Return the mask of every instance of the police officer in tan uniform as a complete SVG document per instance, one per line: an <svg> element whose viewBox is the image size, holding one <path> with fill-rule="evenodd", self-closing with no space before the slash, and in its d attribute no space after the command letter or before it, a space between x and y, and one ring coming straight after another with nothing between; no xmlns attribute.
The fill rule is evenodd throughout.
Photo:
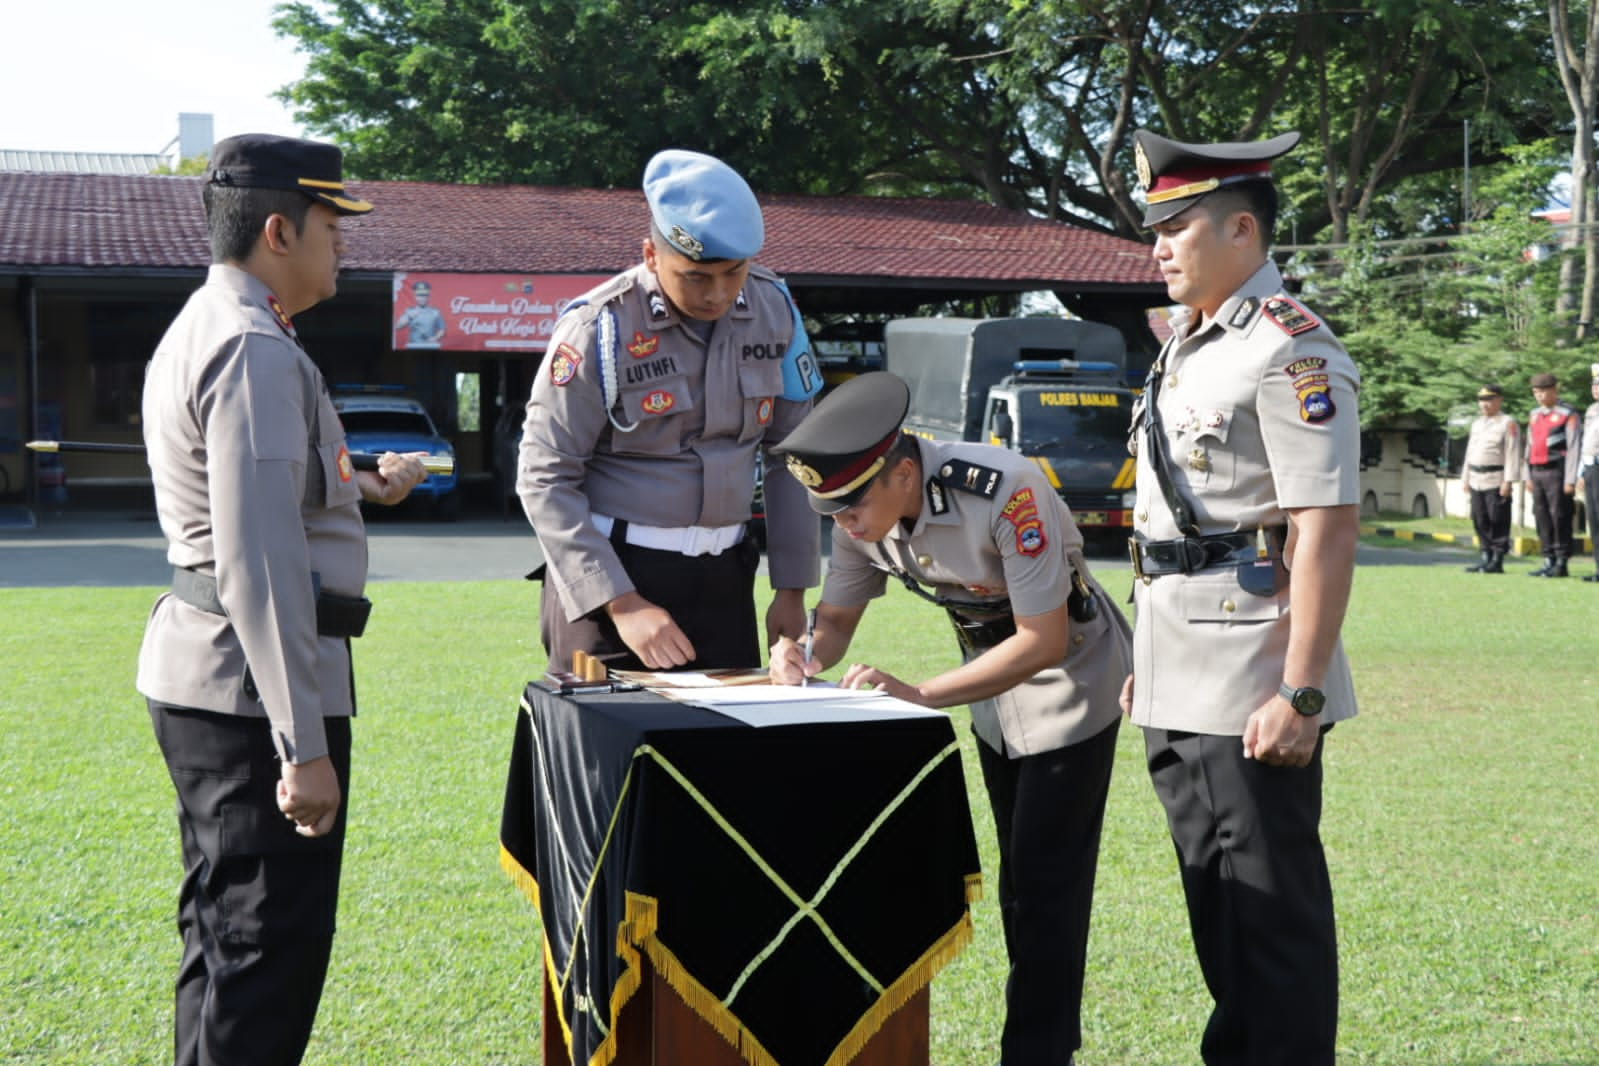
<svg viewBox="0 0 1599 1066"><path fill-rule="evenodd" d="M832 392L778 449L818 511L833 516L832 549L809 660L802 644L784 637L771 650L770 673L776 683L794 684L842 660L870 600L883 594L890 574L949 613L961 648L961 665L913 685L874 665L852 664L841 678L845 687L876 685L903 699L934 708L969 704L1000 849L999 898L1010 968L1002 1049L1005 1066L1063 1066L1081 1044L1080 1005L1098 847L1119 724L1118 693L1130 667L1129 629L1123 615L1094 581L1083 555L1083 540L1067 509L1035 463L996 446L924 440L899 432L910 398L904 381L888 373L873 373L853 378Z"/></svg>
<svg viewBox="0 0 1599 1066"><path fill-rule="evenodd" d="M1465 569L1472 573L1503 573L1503 559L1508 552L1513 485L1522 478L1522 448L1518 423L1514 418L1502 412L1502 391L1497 385L1484 385L1477 393L1480 414L1471 425L1461 476L1462 486L1470 498L1471 514L1481 554L1480 562Z"/></svg>
<svg viewBox="0 0 1599 1066"><path fill-rule="evenodd" d="M752 597L759 550L746 535L758 452L782 440L808 411L821 380L797 311L779 278L751 261L765 238L761 211L747 183L725 163L700 153L668 149L650 160L642 182L653 225L643 244L643 262L579 298L558 322L528 401L516 487L544 554L541 632L551 666L570 669L572 652L582 650L616 667L757 667L762 653ZM819 525L793 480L775 477L766 483L768 573L776 595L766 617L767 635L798 635L804 627L803 591L819 580Z"/></svg>
<svg viewBox="0 0 1599 1066"><path fill-rule="evenodd" d="M1183 144L1140 130L1135 143L1156 260L1179 311L1136 410L1135 607L1134 670L1125 698L1133 721L1144 729L1148 766L1177 850L1196 951L1214 1006L1200 1046L1204 1063L1331 1066L1335 1056L1338 994L1337 942L1330 880L1320 837L1323 736L1330 725L1356 714L1355 692L1339 635L1350 592L1358 532L1359 423L1356 367L1327 326L1289 295L1267 253L1278 210L1270 163L1298 143L1297 132L1256 143Z"/></svg>
<svg viewBox="0 0 1599 1066"><path fill-rule="evenodd" d="M1581 578L1585 582L1599 582L1599 362L1591 365L1591 392L1595 402L1587 408L1584 415L1580 456L1580 469L1579 484L1584 495L1588 535L1590 539L1595 563L1595 573Z"/></svg>
<svg viewBox="0 0 1599 1066"><path fill-rule="evenodd" d="M176 986L176 1064L298 1063L311 1031L331 950L342 856L354 700L349 640L365 626L367 547L358 501L397 503L426 475L417 457L385 454L374 471L355 471L322 375L299 343L291 317L333 295L344 245L339 218L372 209L343 190L340 150L330 145L267 135L244 135L220 141L213 149L203 194L212 255L210 272L166 333L147 368L142 418L157 510L174 568L172 590L158 598L148 620L136 677L177 792L184 869L178 923L184 945Z"/></svg>

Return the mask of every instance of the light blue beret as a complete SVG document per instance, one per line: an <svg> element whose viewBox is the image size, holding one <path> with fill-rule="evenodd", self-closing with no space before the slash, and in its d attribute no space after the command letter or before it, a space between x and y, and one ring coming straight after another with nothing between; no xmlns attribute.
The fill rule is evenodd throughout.
<svg viewBox="0 0 1599 1066"><path fill-rule="evenodd" d="M674 250L693 260L746 259L755 257L764 242L764 226L760 208L750 187L736 171L713 156L673 148L657 153L646 166L642 186L656 228Z"/></svg>

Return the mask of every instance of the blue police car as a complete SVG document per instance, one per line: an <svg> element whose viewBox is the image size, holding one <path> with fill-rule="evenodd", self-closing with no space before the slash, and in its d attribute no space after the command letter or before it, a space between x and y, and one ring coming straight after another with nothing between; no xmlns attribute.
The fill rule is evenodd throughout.
<svg viewBox="0 0 1599 1066"><path fill-rule="evenodd" d="M388 451L400 453L420 452L438 456L454 456L453 446L440 435L426 409L418 400L404 395L399 386L341 386L333 390L333 404L339 415L350 451L378 454ZM459 517L461 498L455 473L431 475L412 490L410 498L430 502L437 517L449 521Z"/></svg>

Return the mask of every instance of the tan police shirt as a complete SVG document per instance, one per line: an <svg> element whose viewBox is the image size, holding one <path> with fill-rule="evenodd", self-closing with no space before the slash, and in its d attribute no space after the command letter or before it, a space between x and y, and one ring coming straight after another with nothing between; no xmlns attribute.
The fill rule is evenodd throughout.
<svg viewBox="0 0 1599 1066"><path fill-rule="evenodd" d="M183 707L270 719L279 755L295 765L327 754L323 718L353 714L348 641L317 635L313 572L327 591L359 597L367 575L367 547L353 467L322 375L299 345L289 320L263 282L234 266L211 265L205 285L194 293L165 334L147 368L142 404L144 432L158 515L172 565L214 574L225 617L203 611L166 593L157 599L149 617L139 658L137 689L150 699Z"/></svg>
<svg viewBox="0 0 1599 1066"><path fill-rule="evenodd" d="M1072 622L1066 658L1012 690L971 705L974 732L990 747L1011 757L1047 752L1094 737L1119 716L1119 691L1130 668L1129 628L1121 611L1094 581L1083 556L1083 539L1068 510L1037 465L1009 449L986 445L919 440L924 481L923 509L912 530L898 524L879 545L855 541L835 525L822 601L844 607L858 607L883 594L888 576L883 557L939 595L965 602L1003 605L1008 599L1015 615L1040 615L1066 604L1074 568L1083 575L1098 603L1098 617L1086 623ZM980 477L982 492L969 492L939 479L940 470L953 459L995 473L991 490L986 473Z"/></svg>
<svg viewBox="0 0 1599 1066"><path fill-rule="evenodd" d="M559 319L529 398L520 449L517 488L569 620L575 620L634 588L610 543L591 521L593 513L656 527L727 526L749 520L758 452L780 442L810 410L811 403L782 400L782 357L793 335L792 312L772 273L754 266L734 306L703 339L680 319L650 270L640 264L588 293ZM765 478L768 568L773 588L807 588L818 582L820 527L799 483L787 475ZM767 459L765 469L782 471L783 464Z"/></svg>
<svg viewBox="0 0 1599 1066"><path fill-rule="evenodd" d="M1514 483L1524 479L1524 461L1519 426L1513 417L1502 412L1493 416L1479 415L1471 425L1462 471L1466 487L1474 491L1498 490L1505 482ZM1482 470L1481 467L1499 468Z"/></svg>
<svg viewBox="0 0 1599 1066"><path fill-rule="evenodd" d="M1173 481L1189 500L1202 535L1284 526L1288 509L1356 504L1359 499L1358 370L1330 330L1308 311L1284 295L1279 270L1269 261L1222 305L1216 318L1192 334L1196 313L1184 307L1172 318L1173 335L1161 352L1158 400ZM1286 574L1274 595L1258 596L1242 588L1235 568L1213 568L1187 575L1162 575L1135 582L1133 722L1142 726L1223 735L1242 735L1249 715L1268 701L1280 686L1292 621ZM1151 467L1151 448L1139 446L1134 532L1149 541L1176 538L1180 532ZM1333 653L1323 687L1327 700L1322 722L1334 722L1356 714L1354 687L1341 640Z"/></svg>

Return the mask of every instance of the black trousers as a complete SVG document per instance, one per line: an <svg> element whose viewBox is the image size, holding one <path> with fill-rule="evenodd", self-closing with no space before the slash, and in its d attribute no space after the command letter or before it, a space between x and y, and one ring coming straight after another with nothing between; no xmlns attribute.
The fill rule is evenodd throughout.
<svg viewBox="0 0 1599 1066"><path fill-rule="evenodd" d="M1508 553L1510 547L1509 536L1511 521L1511 498L1501 495L1498 488L1482 490L1470 490L1471 517L1480 549L1486 552Z"/></svg>
<svg viewBox="0 0 1599 1066"><path fill-rule="evenodd" d="M175 1066L293 1066L302 1060L318 1007L333 940L349 791L351 733L349 718L326 719L328 745L344 796L333 831L321 838L302 838L276 806L276 789L281 770L266 721L148 702L154 729L176 791L184 870L177 911L182 953L176 984Z"/></svg>
<svg viewBox="0 0 1599 1066"><path fill-rule="evenodd" d="M754 604L754 583L761 553L750 537L718 555L690 556L632 545L613 534L612 544L640 596L667 610L694 646L696 656L687 669L758 668L762 662L762 642ZM625 644L603 608L569 623L557 593L550 586L546 569L540 608L541 637L551 668L570 670L574 650L583 650L615 669L642 669L644 664Z"/></svg>
<svg viewBox="0 0 1599 1066"><path fill-rule="evenodd" d="M1569 560L1572 550L1573 537L1574 497L1564 492L1564 462L1542 467L1533 467L1528 475L1533 487L1532 500L1536 526L1544 556L1553 560Z"/></svg>
<svg viewBox="0 0 1599 1066"><path fill-rule="evenodd" d="M1197 957L1214 1005L1200 1048L1207 1066L1333 1066L1335 1055L1338 1003L1338 958L1332 892L1319 831L1323 741L1307 768L1274 767L1243 758L1241 738L1145 729L1146 755L1153 785L1165 809L1179 862Z"/></svg>
<svg viewBox="0 0 1599 1066"><path fill-rule="evenodd" d="M999 902L1009 966L1000 1060L1007 1066L1064 1066L1081 1044L1080 1013L1093 894L1102 825L1120 721L1119 717L1093 738L1053 751L1010 760L981 741L976 745L999 843Z"/></svg>
<svg viewBox="0 0 1599 1066"><path fill-rule="evenodd" d="M1590 539L1597 572L1599 572L1599 465L1592 465L1586 471L1583 478L1587 520L1587 533Z"/></svg>

